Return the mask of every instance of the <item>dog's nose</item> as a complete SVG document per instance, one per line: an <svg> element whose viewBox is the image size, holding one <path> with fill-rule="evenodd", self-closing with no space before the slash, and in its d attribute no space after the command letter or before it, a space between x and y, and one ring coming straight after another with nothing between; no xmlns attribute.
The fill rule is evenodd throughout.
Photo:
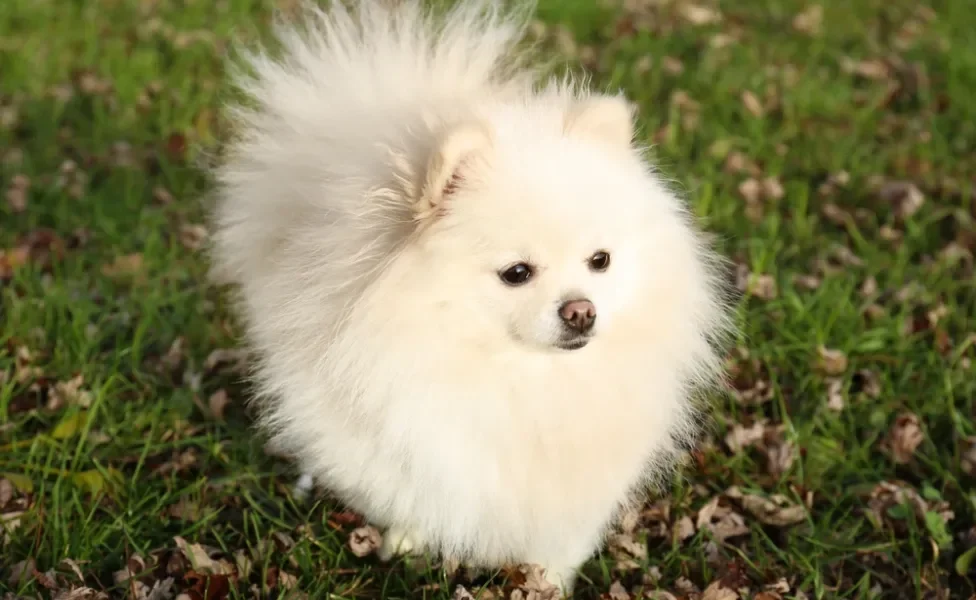
<svg viewBox="0 0 976 600"><path fill-rule="evenodd" d="M593 303L587 299L569 301L563 304L559 310L559 314L562 320L568 327L581 333L586 333L592 328L596 317L596 309Z"/></svg>

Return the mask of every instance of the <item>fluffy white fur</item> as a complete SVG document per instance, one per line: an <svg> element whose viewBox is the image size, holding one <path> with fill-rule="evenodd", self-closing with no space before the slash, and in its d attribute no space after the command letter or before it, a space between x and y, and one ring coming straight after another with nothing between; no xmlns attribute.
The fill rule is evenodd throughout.
<svg viewBox="0 0 976 600"><path fill-rule="evenodd" d="M294 456L307 474L386 531L384 552L425 549L476 567L532 562L546 567L549 579L570 590L577 568L597 549L617 510L669 471L696 429L694 394L721 376L713 342L726 325L714 260L678 198L655 175L633 143L632 113L624 98L587 92L582 84L552 81L540 86L517 48L529 10L505 13L488 0L465 0L439 17L412 1L366 1L355 7L308 8L303 26L278 23L281 52L251 53L236 79L246 98L230 112L238 131L216 175L214 274L237 286L248 339L256 354L262 423L278 448ZM592 300L597 315L589 344L578 350L560 349L565 330L557 313L563 300ZM503 283L498 272L521 260L536 267L532 279L518 288ZM587 260L600 249L612 255L606 272L591 271Z"/></svg>

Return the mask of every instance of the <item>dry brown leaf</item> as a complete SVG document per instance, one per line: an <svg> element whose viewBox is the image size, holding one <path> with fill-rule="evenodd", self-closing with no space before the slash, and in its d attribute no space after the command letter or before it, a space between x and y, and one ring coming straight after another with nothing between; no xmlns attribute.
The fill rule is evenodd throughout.
<svg viewBox="0 0 976 600"><path fill-rule="evenodd" d="M191 250L200 250L204 245L208 236L208 232L205 226L198 224L183 224L180 229L180 241L185 247Z"/></svg>
<svg viewBox="0 0 976 600"><path fill-rule="evenodd" d="M109 277L115 277L136 276L142 274L144 266L144 261L142 253L134 253L123 255L115 258L112 263L104 264L101 270L103 274Z"/></svg>
<svg viewBox="0 0 976 600"><path fill-rule="evenodd" d="M184 538L177 536L173 538L179 549L189 562L194 571L206 575L230 575L234 573L233 566L224 561L214 560L210 555L207 548L199 544L187 542Z"/></svg>
<svg viewBox="0 0 976 600"><path fill-rule="evenodd" d="M842 70L847 73L857 75L865 79L878 80L890 79L891 75L891 71L886 63L880 60L866 60L856 61L847 57L843 57L840 63Z"/></svg>
<svg viewBox="0 0 976 600"><path fill-rule="evenodd" d="M651 600L678 600L678 597L670 592L662 590L646 590L644 593L644 598Z"/></svg>
<svg viewBox="0 0 976 600"><path fill-rule="evenodd" d="M912 413L904 413L896 419L889 432L885 445L893 461L899 464L906 464L910 462L919 445L923 442L925 438L919 417Z"/></svg>
<svg viewBox="0 0 976 600"><path fill-rule="evenodd" d="M684 65L679 59L669 56L665 56L662 60L662 67L664 71L672 75L679 75L684 72Z"/></svg>
<svg viewBox="0 0 976 600"><path fill-rule="evenodd" d="M57 382L49 391L48 398L46 406L47 410L54 411L58 410L62 407L76 405L85 408L89 408L93 400L93 395L90 391L81 389L84 383L83 375L79 374L74 377L70 380L65 382Z"/></svg>
<svg viewBox="0 0 976 600"><path fill-rule="evenodd" d="M741 453L746 447L754 445L763 439L766 429L767 419L760 419L749 426L745 426L739 423L734 423L730 431L725 438L725 443L733 454Z"/></svg>
<svg viewBox="0 0 976 600"><path fill-rule="evenodd" d="M721 21L721 14L716 10L712 8L690 3L681 3L679 9L682 17L691 24L696 25L705 25L717 23Z"/></svg>
<svg viewBox="0 0 976 600"><path fill-rule="evenodd" d="M242 348L222 348L212 351L204 361L204 367L209 373L225 366L229 366L227 373L242 374L246 369L246 362L248 357L246 349Z"/></svg>
<svg viewBox="0 0 976 600"><path fill-rule="evenodd" d="M772 476L780 477L788 471L795 461L798 455L798 451L794 442L784 439L782 433L783 427L772 427L767 428L762 449L766 457L767 470Z"/></svg>
<svg viewBox="0 0 976 600"><path fill-rule="evenodd" d="M730 538L748 534L749 530L742 515L728 507L721 504L721 497L715 496L698 511L696 526L700 530L709 531L717 540L722 541Z"/></svg>
<svg viewBox="0 0 976 600"><path fill-rule="evenodd" d="M775 494L767 498L752 494L747 494L741 491L736 485L726 491L726 496L740 503L742 507L759 520L763 524L782 527L793 525L805 521L807 514L807 509L802 505L793 503L783 495Z"/></svg>
<svg viewBox="0 0 976 600"><path fill-rule="evenodd" d="M874 276L868 276L861 285L859 292L861 296L866 298L873 297L878 291L878 283Z"/></svg>
<svg viewBox="0 0 976 600"><path fill-rule="evenodd" d="M631 600L631 596L630 594L620 581L614 581L611 585L608 594L609 600Z"/></svg>
<svg viewBox="0 0 976 600"><path fill-rule="evenodd" d="M694 523L690 517L685 516L674 523L672 531L673 538L677 541L683 541L695 535L695 527Z"/></svg>
<svg viewBox="0 0 976 600"><path fill-rule="evenodd" d="M350 534L348 542L350 548L355 556L362 558L376 551L382 543L382 537L379 531L374 527L366 525L353 530Z"/></svg>
<svg viewBox="0 0 976 600"><path fill-rule="evenodd" d="M209 397L208 402L209 411L213 417L219 420L223 420L226 407L232 402L227 392L222 387Z"/></svg>
<svg viewBox="0 0 976 600"><path fill-rule="evenodd" d="M82 586L65 590L59 590L56 594L52 596L52 600L108 600L109 596L106 593ZM162 600L155 597L148 600Z"/></svg>
<svg viewBox="0 0 976 600"><path fill-rule="evenodd" d="M701 600L739 600L739 594L735 591L723 585L719 580L709 585L704 591L701 597Z"/></svg>
<svg viewBox="0 0 976 600"><path fill-rule="evenodd" d="M639 568L642 561L648 557L647 546L636 538L635 534L636 526L632 528L625 528L620 532L610 536L608 542L608 550L615 561L615 567L619 570L633 570Z"/></svg>
<svg viewBox="0 0 976 600"><path fill-rule="evenodd" d="M909 526L905 519L894 519L889 516L889 510L895 506L909 506L917 522L924 522L927 513L934 513L946 522L954 519L954 513L947 501L928 502L912 487L906 483L882 481L876 485L869 495L866 516L879 527L885 524L891 529L900 534L908 533Z"/></svg>
<svg viewBox="0 0 976 600"><path fill-rule="evenodd" d="M17 213L21 213L25 211L27 207L27 197L31 182L27 175L19 174L12 177L6 193L6 200L12 212Z"/></svg>
<svg viewBox="0 0 976 600"><path fill-rule="evenodd" d="M475 596L470 592L462 585L458 584L455 588L452 598L452 600L476 600Z"/></svg>
<svg viewBox="0 0 976 600"><path fill-rule="evenodd" d="M843 380L836 378L827 379L827 408L836 412L841 412L845 407L846 403L843 394Z"/></svg>
<svg viewBox="0 0 976 600"><path fill-rule="evenodd" d="M782 199L785 195L785 191L779 179L771 176L763 179L761 185L763 197L770 200L777 200Z"/></svg>
<svg viewBox="0 0 976 600"><path fill-rule="evenodd" d="M914 183L906 181L891 181L883 183L878 191L879 198L884 202L891 205L896 216L902 219L906 219L914 215L924 204L925 198L921 191Z"/></svg>
<svg viewBox="0 0 976 600"><path fill-rule="evenodd" d="M845 353L836 349L831 349L822 345L818 347L817 369L824 374L830 376L838 376L846 372L848 365L848 359Z"/></svg>
<svg viewBox="0 0 976 600"><path fill-rule="evenodd" d="M15 494L15 488L12 482L5 478L0 478L0 510L2 510L13 498Z"/></svg>
<svg viewBox="0 0 976 600"><path fill-rule="evenodd" d="M741 101L746 110L753 116L758 118L763 116L765 111L761 102L755 94L748 90L744 90L741 95Z"/></svg>
<svg viewBox="0 0 976 600"><path fill-rule="evenodd" d="M725 172L732 174L742 173L746 173L754 177L758 177L761 171L758 165L743 153L733 150L726 157L724 167Z"/></svg>
<svg viewBox="0 0 976 600"><path fill-rule="evenodd" d="M795 16L792 21L792 25L795 30L810 35L818 35L821 31L823 19L823 7L820 5L811 5Z"/></svg>
<svg viewBox="0 0 976 600"><path fill-rule="evenodd" d="M819 288L822 283L822 279L814 275L802 274L797 274L792 277L795 286L813 291Z"/></svg>
<svg viewBox="0 0 976 600"><path fill-rule="evenodd" d="M757 203L761 201L763 192L762 185L757 179L749 178L740 183L738 189L739 193L747 203Z"/></svg>
<svg viewBox="0 0 976 600"><path fill-rule="evenodd" d="M752 274L749 279L745 290L747 294L767 301L775 299L778 295L778 287L776 281L771 275L765 274Z"/></svg>
<svg viewBox="0 0 976 600"><path fill-rule="evenodd" d="M10 568L9 575L7 580L10 585L16 587L30 579L36 570L35 560L31 559L27 559L13 564Z"/></svg>

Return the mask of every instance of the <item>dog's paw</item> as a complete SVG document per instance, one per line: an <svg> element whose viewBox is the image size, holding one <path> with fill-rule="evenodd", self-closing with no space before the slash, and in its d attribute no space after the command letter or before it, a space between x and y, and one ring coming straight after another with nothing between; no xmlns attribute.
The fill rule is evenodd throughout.
<svg viewBox="0 0 976 600"><path fill-rule="evenodd" d="M383 542L377 554L381 561L390 561L394 556L415 555L421 555L424 551L424 545L419 536L404 529L393 527L386 531L383 537Z"/></svg>

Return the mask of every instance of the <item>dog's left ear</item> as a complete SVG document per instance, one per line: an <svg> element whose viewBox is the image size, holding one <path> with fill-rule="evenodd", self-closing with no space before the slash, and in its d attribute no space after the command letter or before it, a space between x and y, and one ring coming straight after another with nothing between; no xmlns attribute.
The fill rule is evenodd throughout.
<svg viewBox="0 0 976 600"><path fill-rule="evenodd" d="M432 215L441 214L447 209L446 204L454 193L464 185L476 163L484 159L492 144L491 137L487 127L479 123L470 123L457 126L447 131L438 141L428 162L420 196L415 205L415 220L422 220Z"/></svg>
<svg viewBox="0 0 976 600"><path fill-rule="evenodd" d="M630 147L634 134L634 110L628 101L622 96L611 96L599 95L580 100L569 108L565 117L564 130L568 135L588 137L595 140L599 140L622 147Z"/></svg>

